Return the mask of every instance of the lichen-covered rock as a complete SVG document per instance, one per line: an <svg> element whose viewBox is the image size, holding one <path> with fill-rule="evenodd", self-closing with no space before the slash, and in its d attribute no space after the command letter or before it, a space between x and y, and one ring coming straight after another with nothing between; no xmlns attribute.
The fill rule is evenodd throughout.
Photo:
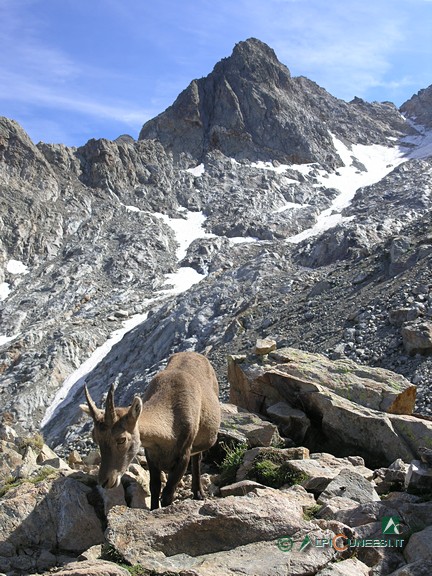
<svg viewBox="0 0 432 576"><path fill-rule="evenodd" d="M341 496L349 498L360 503L366 503L376 501L380 501L380 498L370 482L367 481L362 475L351 469L342 469L339 473L327 486L325 490L320 495L317 502L321 504L325 504L335 496Z"/></svg>

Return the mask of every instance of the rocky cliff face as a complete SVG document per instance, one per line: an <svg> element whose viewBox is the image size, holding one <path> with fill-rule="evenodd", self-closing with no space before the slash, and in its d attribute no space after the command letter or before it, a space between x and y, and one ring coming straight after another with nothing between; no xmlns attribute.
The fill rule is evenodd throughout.
<svg viewBox="0 0 432 576"><path fill-rule="evenodd" d="M81 400L84 375L97 402L112 381L118 381L120 402L128 402L173 351L192 349L207 352L217 368L226 399L226 354L251 348L257 337L272 336L282 346L293 346L335 358L342 355L365 364L396 370L418 385L417 408L424 413L430 409L432 289L431 164L426 116L412 111L411 118L424 118L425 128L414 128L391 103L342 102L306 78L294 78L269 47L253 39L238 44L230 57L222 60L206 78L193 81L166 112L144 125L139 139L91 140L80 148L41 144L35 146L17 124L4 118L0 122L0 298L0 399L2 408L21 428L37 428L43 420L45 437L53 444L77 443L86 424L75 407ZM121 332L105 347L109 335L136 326L119 341ZM419 96L426 115L428 100ZM412 104L402 106L405 115Z"/></svg>
<svg viewBox="0 0 432 576"><path fill-rule="evenodd" d="M306 78L293 78L287 68L279 62L273 50L259 40L250 39L236 45L231 56L219 62L206 78L192 81L188 87L166 111L143 126L139 139L157 139L177 157L186 152L198 163L208 152L216 150L236 160L276 160L283 163L304 163L317 162L330 167L340 166L341 162L334 147L329 131L354 143L383 143L389 137L404 134L408 128L392 104L368 104L358 99L348 104L335 98Z"/></svg>

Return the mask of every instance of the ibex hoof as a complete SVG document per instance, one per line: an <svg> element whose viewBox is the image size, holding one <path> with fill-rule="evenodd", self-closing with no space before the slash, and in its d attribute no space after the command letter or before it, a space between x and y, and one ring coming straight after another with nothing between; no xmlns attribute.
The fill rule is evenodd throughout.
<svg viewBox="0 0 432 576"><path fill-rule="evenodd" d="M161 506L164 507L169 506L173 501L173 497L164 497L162 494L161 502Z"/></svg>

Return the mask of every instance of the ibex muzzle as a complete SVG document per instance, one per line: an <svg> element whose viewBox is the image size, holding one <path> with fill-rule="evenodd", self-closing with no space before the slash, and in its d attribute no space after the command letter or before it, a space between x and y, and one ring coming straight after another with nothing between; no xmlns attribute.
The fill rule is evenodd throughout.
<svg viewBox="0 0 432 576"><path fill-rule="evenodd" d="M188 463L192 460L192 491L195 499L203 499L200 475L200 454L211 447L216 441L220 423L220 412L217 377L207 358L195 352L183 352L172 355L166 367L153 378L145 392L143 400L136 396L129 408L115 408L113 385L108 394L105 411L98 409L85 386L87 405L81 405L82 409L92 416L94 423L93 438L100 448L101 462L99 473L99 483L106 488L112 488L119 485L122 476L142 445L145 449L150 475L151 509L158 508L161 489L161 471L167 472L168 478L162 493L161 504L165 506L172 503L176 487L186 470Z"/></svg>

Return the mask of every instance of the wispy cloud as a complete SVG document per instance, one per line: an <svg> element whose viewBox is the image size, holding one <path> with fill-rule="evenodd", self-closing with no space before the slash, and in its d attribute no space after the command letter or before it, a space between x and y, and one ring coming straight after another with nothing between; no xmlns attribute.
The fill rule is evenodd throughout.
<svg viewBox="0 0 432 576"><path fill-rule="evenodd" d="M20 11L24 6L24 2L3 0L0 6L0 18L3 17L0 32L0 50L2 54L2 64L0 68L0 102L25 103L27 110L32 106L69 111L95 118L119 122L136 129L155 114L153 110L134 105L130 101L103 93L98 84L98 80L117 82L124 80L121 73L108 68L92 66L81 60L76 60L60 49L45 42L41 35L43 28L37 20L26 19ZM39 123L31 120L29 124L35 125Z"/></svg>
<svg viewBox="0 0 432 576"><path fill-rule="evenodd" d="M101 102L97 99L89 98L81 94L68 94L66 89L65 93L56 87L43 85L31 79L24 78L20 75L0 70L0 99L5 100L11 99L18 101L35 104L41 106L53 107L75 111L82 114L87 114L101 118L107 118L133 125L140 123L151 117L153 111L143 108L134 108L127 102Z"/></svg>
<svg viewBox="0 0 432 576"><path fill-rule="evenodd" d="M243 10L248 7L247 18L256 23L256 28L275 50L281 60L297 74L306 75L345 96L360 95L372 86L382 84L386 75L391 67L391 58L394 51L405 39L404 16L397 10L389 11L387 6L380 6L380 2L362 2L355 0L343 3L330 0L324 4L316 0L293 2L281 0L270 0L264 3L257 0L238 0Z"/></svg>

